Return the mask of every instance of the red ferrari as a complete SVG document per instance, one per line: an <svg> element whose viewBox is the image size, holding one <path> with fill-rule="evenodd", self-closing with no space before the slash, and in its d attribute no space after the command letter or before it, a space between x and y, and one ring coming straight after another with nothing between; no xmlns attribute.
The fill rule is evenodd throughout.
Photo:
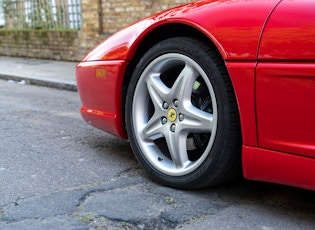
<svg viewBox="0 0 315 230"><path fill-rule="evenodd" d="M81 114L88 123L107 132L129 140L134 154L147 173L156 181L169 186L185 189L194 189L223 183L242 172L246 179L276 183L315 190L315 0L204 0L177 7L154 15L138 22L116 33L96 47L77 66L77 83L82 103Z"/></svg>

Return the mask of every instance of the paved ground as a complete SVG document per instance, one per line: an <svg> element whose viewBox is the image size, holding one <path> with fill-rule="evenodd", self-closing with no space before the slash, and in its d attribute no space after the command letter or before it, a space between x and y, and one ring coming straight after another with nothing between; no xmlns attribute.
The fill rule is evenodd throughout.
<svg viewBox="0 0 315 230"><path fill-rule="evenodd" d="M56 61L48 60L30 59L10 57L6 57L0 56L0 79L15 81L20 82L21 84L25 83L35 85L45 86L62 89L76 91L75 68L77 63L73 62Z"/></svg>

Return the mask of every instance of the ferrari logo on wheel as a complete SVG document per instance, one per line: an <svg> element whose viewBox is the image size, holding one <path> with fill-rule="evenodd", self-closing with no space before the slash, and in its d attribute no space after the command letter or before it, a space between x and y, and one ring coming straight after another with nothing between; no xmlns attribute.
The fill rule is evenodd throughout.
<svg viewBox="0 0 315 230"><path fill-rule="evenodd" d="M175 109L172 108L168 110L168 119L169 121L174 122L175 121L177 117L177 113Z"/></svg>

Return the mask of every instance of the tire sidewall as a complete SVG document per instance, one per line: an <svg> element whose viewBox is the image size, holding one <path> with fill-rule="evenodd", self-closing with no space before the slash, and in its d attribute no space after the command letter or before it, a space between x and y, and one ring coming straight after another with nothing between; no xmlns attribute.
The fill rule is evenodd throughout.
<svg viewBox="0 0 315 230"><path fill-rule="evenodd" d="M127 132L131 146L136 158L148 174L155 180L162 184L174 187L187 189L203 187L205 183L216 184L217 181L222 173L223 167L222 159L228 145L227 142L230 116L228 96L224 80L222 74L218 68L214 58L206 51L202 49L191 40L184 38L170 38L172 39L165 40L152 47L141 59L137 65L133 73L128 87L125 112ZM136 140L132 119L133 95L137 86L140 77L147 66L155 59L167 53L177 53L187 56L193 60L203 69L211 83L214 91L217 103L218 119L216 134L214 142L209 154L202 164L194 171L186 175L175 177L167 175L162 173L152 166L143 153Z"/></svg>

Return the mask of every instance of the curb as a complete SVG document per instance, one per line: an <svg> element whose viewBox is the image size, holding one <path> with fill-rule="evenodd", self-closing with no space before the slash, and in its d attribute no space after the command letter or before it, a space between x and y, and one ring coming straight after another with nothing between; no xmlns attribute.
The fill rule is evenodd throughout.
<svg viewBox="0 0 315 230"><path fill-rule="evenodd" d="M28 78L30 77L25 78L18 76L14 76L10 75L0 74L0 79L5 80L11 80L20 82L21 81L25 81L26 84L32 85L41 86L58 89L63 90L73 91L77 91L77 87L75 83L73 83L65 81L58 81L53 79L39 78Z"/></svg>

